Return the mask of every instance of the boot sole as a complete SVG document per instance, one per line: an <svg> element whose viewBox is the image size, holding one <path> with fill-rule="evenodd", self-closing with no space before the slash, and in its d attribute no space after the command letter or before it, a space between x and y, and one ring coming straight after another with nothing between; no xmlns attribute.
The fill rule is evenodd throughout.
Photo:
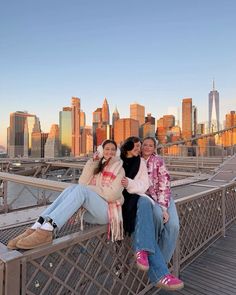
<svg viewBox="0 0 236 295"><path fill-rule="evenodd" d="M47 245L53 242L52 241L52 240L47 242L39 244L38 244L34 246L26 246L22 245L21 247L21 245L17 245L17 248L20 249L28 250L37 248L42 246Z"/></svg>
<svg viewBox="0 0 236 295"><path fill-rule="evenodd" d="M160 288L167 291L173 291L182 290L180 289L184 288L184 284L175 285L171 286L169 286L162 284L158 284L156 285L159 289Z"/></svg>
<svg viewBox="0 0 236 295"><path fill-rule="evenodd" d="M138 269L143 271L146 272L149 270L149 267L146 267L140 264L136 263Z"/></svg>

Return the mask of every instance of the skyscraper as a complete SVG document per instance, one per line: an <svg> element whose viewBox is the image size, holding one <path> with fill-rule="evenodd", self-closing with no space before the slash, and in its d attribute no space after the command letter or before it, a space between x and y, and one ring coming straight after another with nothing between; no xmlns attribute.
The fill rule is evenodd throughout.
<svg viewBox="0 0 236 295"><path fill-rule="evenodd" d="M112 125L114 129L114 125L115 121L118 121L116 120L120 119L120 117L117 107L116 107L112 115Z"/></svg>
<svg viewBox="0 0 236 295"><path fill-rule="evenodd" d="M70 155L72 148L72 108L70 107L64 107L62 111L59 112L59 127L60 133L59 137L60 141L60 152L61 156L70 156Z"/></svg>
<svg viewBox="0 0 236 295"><path fill-rule="evenodd" d="M117 144L121 144L125 139L131 136L139 136L139 125L138 121L130 118L124 118L116 121L114 125L114 140L115 140Z"/></svg>
<svg viewBox="0 0 236 295"><path fill-rule="evenodd" d="M110 116L109 107L106 97L105 96L104 101L102 107L102 124L107 125L105 124L109 124L110 120Z"/></svg>
<svg viewBox="0 0 236 295"><path fill-rule="evenodd" d="M29 114L26 112L16 111L18 112L11 113L10 116L10 121L8 143L9 144L8 148L8 152L10 157L24 156L30 155L31 145L31 135L35 121L36 116L31 114Z"/></svg>
<svg viewBox="0 0 236 295"><path fill-rule="evenodd" d="M196 136L197 132L197 108L196 106L192 106L192 135L195 136Z"/></svg>
<svg viewBox="0 0 236 295"><path fill-rule="evenodd" d="M71 151L73 156L79 156L80 154L80 113L80 99L76 97L72 97L71 101L72 115L72 149Z"/></svg>
<svg viewBox="0 0 236 295"><path fill-rule="evenodd" d="M135 103L134 103L130 105L130 118L138 121L139 122L139 126L140 126L145 123L145 107L139 104Z"/></svg>
<svg viewBox="0 0 236 295"><path fill-rule="evenodd" d="M182 100L182 135L183 139L190 139L192 136L192 98L186 98Z"/></svg>
<svg viewBox="0 0 236 295"><path fill-rule="evenodd" d="M219 92L215 90L215 84L213 79L213 89L209 94L209 123L208 127L209 129L209 133L218 131L220 130L219 115Z"/></svg>
<svg viewBox="0 0 236 295"><path fill-rule="evenodd" d="M32 143L31 156L37 158L41 158L43 156L42 145L42 134L40 126L38 119L35 123L32 133ZM44 145L43 148L44 150Z"/></svg>
<svg viewBox="0 0 236 295"><path fill-rule="evenodd" d="M51 127L50 132L47 139L45 146L45 157L48 158L52 158L59 157L59 127L57 124L53 124Z"/></svg>
<svg viewBox="0 0 236 295"><path fill-rule="evenodd" d="M93 142L94 150L96 149L97 143L96 129L101 127L102 125L102 108L97 108L93 113L93 120L92 124L93 130L92 128L93 134Z"/></svg>
<svg viewBox="0 0 236 295"><path fill-rule="evenodd" d="M228 128L235 126L236 126L236 112L234 111L230 111L230 113L226 114L225 119L226 117L225 127Z"/></svg>

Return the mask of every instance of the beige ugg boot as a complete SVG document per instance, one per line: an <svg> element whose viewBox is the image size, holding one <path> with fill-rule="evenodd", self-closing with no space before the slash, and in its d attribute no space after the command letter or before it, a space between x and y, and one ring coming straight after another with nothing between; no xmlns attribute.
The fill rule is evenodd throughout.
<svg viewBox="0 0 236 295"><path fill-rule="evenodd" d="M29 236L22 239L17 242L16 246L21 249L31 249L47 244L52 242L53 238L53 233L52 231L44 230L40 228L39 227L36 231Z"/></svg>
<svg viewBox="0 0 236 295"><path fill-rule="evenodd" d="M7 245L7 249L8 248L13 250L18 248L17 247L16 245L18 241L32 234L35 230L36 229L28 228L24 231L24 232L13 239L9 240Z"/></svg>

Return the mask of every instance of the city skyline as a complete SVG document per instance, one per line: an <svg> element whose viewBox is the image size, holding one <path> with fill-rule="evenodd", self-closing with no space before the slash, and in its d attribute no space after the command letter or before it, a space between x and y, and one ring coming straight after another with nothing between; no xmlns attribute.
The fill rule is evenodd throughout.
<svg viewBox="0 0 236 295"><path fill-rule="evenodd" d="M81 99L81 109L86 113L87 123L91 125L93 111L107 98L112 113L117 105L121 118L129 117L129 105L135 102L145 106L145 114L150 113L157 119L168 113L169 108L181 108L182 99L191 97L198 110L198 122L208 121L208 95L212 88L212 82L214 77L216 90L220 93L220 123L224 120L225 114L235 109L236 101L236 55L234 38L236 25L235 15L236 5L235 1L198 1L197 3L184 0L163 2L159 1L120 1L116 4L110 1L88 2L72 0L69 4L52 0L50 3L23 1L12 6L10 2L2 4L0 23L1 44L0 49L0 85L0 144L6 146L6 129L9 125L9 116L11 112L26 110L40 118L41 125L43 132L49 132L51 125L59 123L59 113L73 95Z"/></svg>

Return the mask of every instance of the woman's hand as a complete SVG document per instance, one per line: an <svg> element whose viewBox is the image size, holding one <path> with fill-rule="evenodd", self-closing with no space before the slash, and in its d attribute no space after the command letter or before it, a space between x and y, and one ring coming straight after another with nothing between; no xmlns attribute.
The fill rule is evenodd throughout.
<svg viewBox="0 0 236 295"><path fill-rule="evenodd" d="M128 184L128 179L125 177L123 177L121 181L121 185L125 188L127 188Z"/></svg>
<svg viewBox="0 0 236 295"><path fill-rule="evenodd" d="M97 161L101 159L99 157L99 153L97 150L93 155L93 161Z"/></svg>
<svg viewBox="0 0 236 295"><path fill-rule="evenodd" d="M169 218L169 213L167 211L163 211L163 222L164 224L168 222Z"/></svg>

